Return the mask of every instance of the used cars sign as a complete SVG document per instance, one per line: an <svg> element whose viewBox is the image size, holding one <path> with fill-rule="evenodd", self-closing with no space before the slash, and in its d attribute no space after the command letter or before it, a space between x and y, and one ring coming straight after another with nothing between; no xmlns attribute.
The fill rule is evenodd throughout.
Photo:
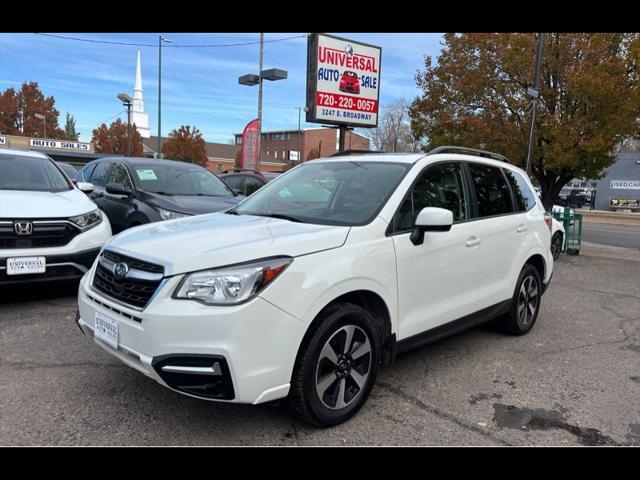
<svg viewBox="0 0 640 480"><path fill-rule="evenodd" d="M310 34L308 41L307 82L307 122L357 126L358 127L376 127L378 118L381 48L376 46L324 34Z"/></svg>

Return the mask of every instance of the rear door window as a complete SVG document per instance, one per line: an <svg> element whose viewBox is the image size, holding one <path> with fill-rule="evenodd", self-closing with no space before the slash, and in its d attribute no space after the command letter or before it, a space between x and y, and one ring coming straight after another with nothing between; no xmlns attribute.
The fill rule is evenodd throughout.
<svg viewBox="0 0 640 480"><path fill-rule="evenodd" d="M469 167L475 191L478 213L479 218L508 214L514 212L513 208L510 189L504 176L501 169L488 165L470 162Z"/></svg>
<svg viewBox="0 0 640 480"><path fill-rule="evenodd" d="M242 191L243 186L244 176L238 175L231 175L233 176L228 176L222 177L223 181L233 189L237 190Z"/></svg>
<svg viewBox="0 0 640 480"><path fill-rule="evenodd" d="M530 188L524 177L518 172L507 169L503 169L509 183L513 192L515 205L518 211L522 212L530 210L536 203L535 194Z"/></svg>

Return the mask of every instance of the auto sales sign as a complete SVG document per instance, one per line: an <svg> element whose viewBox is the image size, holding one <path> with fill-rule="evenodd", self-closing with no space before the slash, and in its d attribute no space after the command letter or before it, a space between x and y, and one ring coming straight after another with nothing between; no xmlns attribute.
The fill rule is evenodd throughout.
<svg viewBox="0 0 640 480"><path fill-rule="evenodd" d="M324 34L310 34L308 40L306 122L367 127L376 127L378 120L381 48L376 46Z"/></svg>

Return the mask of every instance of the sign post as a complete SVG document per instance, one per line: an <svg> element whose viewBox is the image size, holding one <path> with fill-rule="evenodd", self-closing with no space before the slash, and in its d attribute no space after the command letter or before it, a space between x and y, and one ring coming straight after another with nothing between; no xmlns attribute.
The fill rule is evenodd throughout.
<svg viewBox="0 0 640 480"><path fill-rule="evenodd" d="M314 33L308 36L306 122L337 125L339 129L339 150L344 151L346 134L348 127L377 128L378 120L379 93L381 66L381 48L376 46L330 35Z"/></svg>

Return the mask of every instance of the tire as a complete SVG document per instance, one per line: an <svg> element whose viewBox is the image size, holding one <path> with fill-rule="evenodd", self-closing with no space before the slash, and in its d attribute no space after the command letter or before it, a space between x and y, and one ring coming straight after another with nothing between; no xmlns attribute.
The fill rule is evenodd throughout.
<svg viewBox="0 0 640 480"><path fill-rule="evenodd" d="M339 424L349 419L360 409L367 399L374 384L380 362L381 348L380 335L370 314L364 308L348 303L338 303L327 308L315 321L302 344L294 368L288 402L295 414L306 422L319 427L327 427ZM350 348L345 348L346 340L351 335Z"/></svg>
<svg viewBox="0 0 640 480"><path fill-rule="evenodd" d="M503 332L513 335L523 335L529 332L535 323L540 309L541 298L542 294L542 284L538 270L531 265L526 264L523 268L518 279L512 300L510 310L500 321L498 325Z"/></svg>
<svg viewBox="0 0 640 480"><path fill-rule="evenodd" d="M551 252L554 260L558 259L562 250L563 236L561 232L556 232L553 236L551 240Z"/></svg>

